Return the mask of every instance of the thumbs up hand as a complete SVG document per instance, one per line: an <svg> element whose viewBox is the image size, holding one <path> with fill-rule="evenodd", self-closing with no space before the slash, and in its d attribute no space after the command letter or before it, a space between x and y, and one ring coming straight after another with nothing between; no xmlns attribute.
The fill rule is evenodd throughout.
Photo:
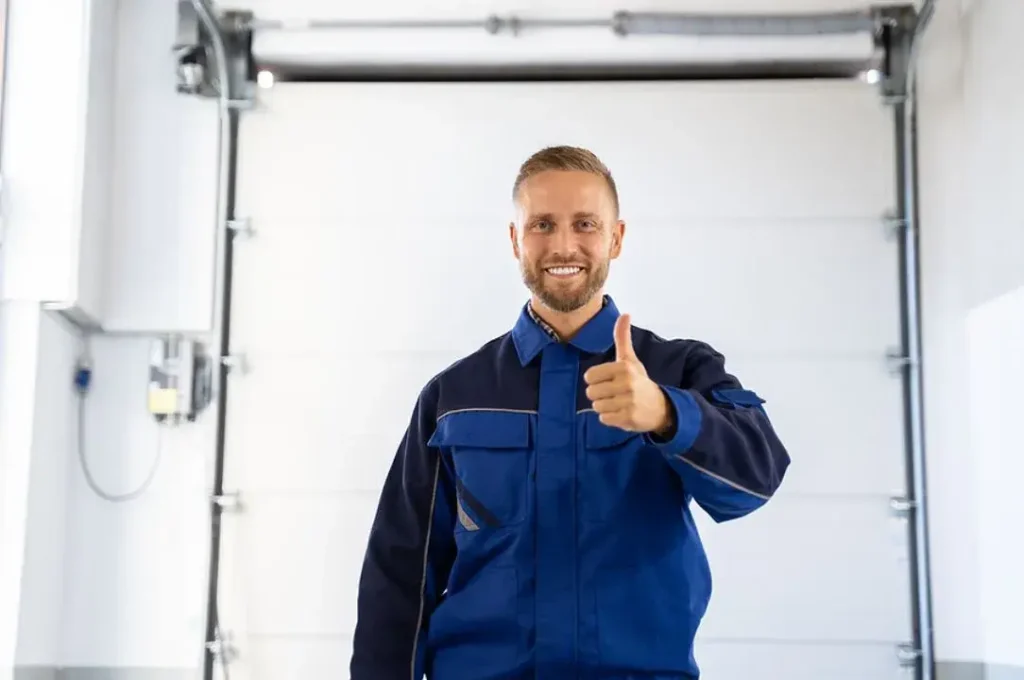
<svg viewBox="0 0 1024 680"><path fill-rule="evenodd" d="M603 424L634 432L651 432L662 434L672 428L672 408L664 391L648 377L646 370L636 354L632 344L630 318L627 313L617 319L614 331L616 360L590 368L583 376L587 386L586 393Z"/></svg>

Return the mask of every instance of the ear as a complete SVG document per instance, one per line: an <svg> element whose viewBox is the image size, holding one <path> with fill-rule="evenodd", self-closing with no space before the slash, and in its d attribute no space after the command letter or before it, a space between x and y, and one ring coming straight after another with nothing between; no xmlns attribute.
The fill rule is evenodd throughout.
<svg viewBox="0 0 1024 680"><path fill-rule="evenodd" d="M618 258L621 252L625 229L625 224L622 220L618 220L612 227L612 241L610 253L610 258L614 259Z"/></svg>
<svg viewBox="0 0 1024 680"><path fill-rule="evenodd" d="M520 260L520 255L517 230L514 222L510 222L509 227L509 234L514 256L516 260Z"/></svg>

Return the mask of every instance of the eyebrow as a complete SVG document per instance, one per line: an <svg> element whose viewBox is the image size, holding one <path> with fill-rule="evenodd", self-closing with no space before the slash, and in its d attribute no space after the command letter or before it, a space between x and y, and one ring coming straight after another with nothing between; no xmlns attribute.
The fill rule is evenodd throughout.
<svg viewBox="0 0 1024 680"><path fill-rule="evenodd" d="M581 211L574 213L573 218L575 220L586 218L592 219L596 221L600 221L598 215L592 212ZM555 215L551 213L541 213L543 214L531 215L529 219L531 222L543 220L550 221L556 221Z"/></svg>

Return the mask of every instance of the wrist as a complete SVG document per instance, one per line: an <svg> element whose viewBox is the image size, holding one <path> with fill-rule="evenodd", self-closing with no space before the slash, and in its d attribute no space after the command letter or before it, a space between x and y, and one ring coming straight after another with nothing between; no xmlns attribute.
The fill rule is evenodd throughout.
<svg viewBox="0 0 1024 680"><path fill-rule="evenodd" d="M670 440L675 435L676 425L674 414L675 410L668 396L664 390L659 389L662 401L662 415L652 433L656 437L666 441Z"/></svg>

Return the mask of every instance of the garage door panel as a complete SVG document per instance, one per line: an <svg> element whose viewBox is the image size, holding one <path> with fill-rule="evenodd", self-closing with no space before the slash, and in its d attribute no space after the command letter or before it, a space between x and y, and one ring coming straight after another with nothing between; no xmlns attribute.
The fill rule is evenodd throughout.
<svg viewBox="0 0 1024 680"><path fill-rule="evenodd" d="M735 522L715 526L699 510L696 514L714 576L714 594L701 632L708 637L755 640L902 641L909 633L909 623L903 522L890 516L886 502L858 499L814 501L781 495L757 514ZM376 494L260 494L248 498L245 518L235 519L236 549L246 555L243 585L235 584L236 597L248 596L246 629L252 633L333 634L350 632L355 623L355 596L362 556L361 546L367 537L376 505Z"/></svg>
<svg viewBox="0 0 1024 680"><path fill-rule="evenodd" d="M674 225L665 223L628 225L622 256L614 263L608 284L621 308L632 313L638 325L651 324L665 337L698 337L731 352L756 350L769 353L827 352L841 354L883 353L899 339L897 256L894 244L885 240L879 222L814 222L800 223L707 221L701 224Z"/></svg>
<svg viewBox="0 0 1024 680"><path fill-rule="evenodd" d="M394 354L369 351L353 361L339 362L331 355L256 354L249 357L250 373L232 378L227 425L230 450L240 452L226 461L226 485L256 491L351 491L378 492L412 415L418 395L429 380L452 361L438 354ZM259 455L263 452L276 452L276 455Z"/></svg>
<svg viewBox="0 0 1024 680"><path fill-rule="evenodd" d="M731 355L726 357L726 369L768 401L765 407L794 461L784 482L785 493L823 496L831 494L886 496L899 493L906 487L905 454L903 446L902 384L881 359L795 359L771 360L743 355Z"/></svg>
<svg viewBox="0 0 1024 680"><path fill-rule="evenodd" d="M592 147L614 171L618 167L623 209L633 220L647 217L872 218L894 207L891 111L881 104L874 88L854 83L745 83L742 89L711 83L372 83L317 85L286 83L261 92L260 112L242 118L240 155L242 182L237 200L240 213L257 219L341 219L353 214L404 217L480 215L502 223L511 216L510 190L517 166L542 145L567 143ZM658 169L642 176L622 171L633 166ZM496 100L515 118L510 131L509 114L496 112ZM451 181L422 181L432 172ZM751 125L751 110L757 110L758 124Z"/></svg>
<svg viewBox="0 0 1024 680"><path fill-rule="evenodd" d="M835 496L827 500L795 496L782 492L760 511L741 520L715 526L703 512L697 511L698 525L709 557L715 590L702 628L706 636L761 640L904 641L910 633L909 605L904 522L891 515L886 499Z"/></svg>
<svg viewBox="0 0 1024 680"><path fill-rule="evenodd" d="M474 350L488 340L509 330L526 299L505 229L498 225L454 228L443 223L423 223L414 229L403 223L390 223L387 229L364 229L359 223L349 226L318 224L314 226L280 223L262 224L258 240L243 243L236 249L235 288L247 292L233 303L232 341L248 353L271 352L351 354L359 344L394 353L416 350L458 356Z"/></svg>
<svg viewBox="0 0 1024 680"><path fill-rule="evenodd" d="M234 586L238 597L246 597L246 619L243 625L248 634L310 636L348 634L354 630L358 581L365 547L377 505L377 493L350 493L261 494L247 495L245 515L232 518L236 549L245 556L243 585Z"/></svg>
<svg viewBox="0 0 1024 680"><path fill-rule="evenodd" d="M913 677L898 665L895 644L835 644L823 643L781 644L775 643L713 640L702 636L697 642L696 657L704 678L744 678L759 677L790 680L908 680ZM758 676L751 676L752 669L757 669Z"/></svg>
<svg viewBox="0 0 1024 680"><path fill-rule="evenodd" d="M401 354L369 352L357 362L342 364L320 355L258 354L250 356L250 373L232 378L227 431L230 450L244 452L276 451L278 456L240 455L227 459L226 483L230 486L256 490L365 491L378 490L409 420L417 394L429 380L455 358L439 354ZM790 494L871 494L882 498L905 488L900 381L886 371L883 362L824 360L767 361L742 357L727 359L726 368L769 401L765 406L795 462L787 476L784 489Z"/></svg>
<svg viewBox="0 0 1024 680"><path fill-rule="evenodd" d="M906 672L898 666L895 647L890 644L839 644L817 643L793 644L714 640L701 636L697 642L696 657L703 676L710 678L745 678L755 666L765 677L795 680L909 680ZM351 636L328 635L302 639L289 636L255 635L244 639L244 652L232 665L232 680L271 678L278 680L305 680L309 678L347 678L352 644Z"/></svg>
<svg viewBox="0 0 1024 680"><path fill-rule="evenodd" d="M241 641L241 654L231 663L230 680L304 680L338 678L348 678L352 647L352 638L348 635L322 635L303 637L288 635L267 635L257 634L244 637Z"/></svg>
<svg viewBox="0 0 1024 680"><path fill-rule="evenodd" d="M345 224L258 223L259 237L237 246L236 287L247 292L233 306L233 339L250 351L288 349L292 351L350 351L354 344L366 343L365 324L372 319L374 347L390 351L471 351L510 328L527 296L503 225L449 225L433 222L367 230L358 222ZM877 225L824 223L795 227L770 223L742 226L714 222L683 225L652 224L630 226L623 256L613 264L608 288L622 309L633 314L636 323L669 337L700 337L729 352L868 354L880 356L898 340L896 253ZM316 333L298 333L300 328L316 328Z"/></svg>
<svg viewBox="0 0 1024 680"><path fill-rule="evenodd" d="M887 239L880 215L894 207L892 116L873 88L853 83L650 83L286 84L261 93L261 106L242 117L238 214L251 218L257 235L236 241L232 346L250 359L252 372L232 375L228 430L228 475L249 501L246 512L226 518L225 619L233 630L247 632L240 646L253 678L346 676L359 566L383 477L409 418L416 395L431 375L510 328L527 296L507 240L511 183L519 164L542 144L574 143L593 148L617 175L627 226L625 250L612 269L609 291L637 323L665 336L705 339L727 356L727 368L768 399L767 408L795 461L777 497L754 516L717 526L697 510L716 588L697 650L706 676L734 680L764 675L799 678L890 678L898 674L893 647L910 636L906 523L890 515L888 495L903 488L903 412L900 379L888 372L884 353L899 342L899 297L896 241Z"/></svg>

